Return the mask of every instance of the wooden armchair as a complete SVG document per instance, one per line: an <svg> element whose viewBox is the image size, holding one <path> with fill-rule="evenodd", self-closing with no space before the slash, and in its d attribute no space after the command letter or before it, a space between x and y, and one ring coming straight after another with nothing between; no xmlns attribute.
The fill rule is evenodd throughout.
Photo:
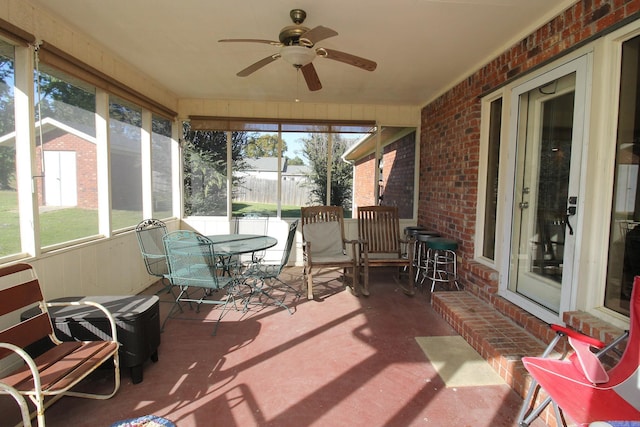
<svg viewBox="0 0 640 427"><path fill-rule="evenodd" d="M338 206L314 206L301 208L301 226L303 238L304 276L307 284L307 297L313 300L313 280L312 269L320 267L343 268L343 279L346 285L346 277L352 278L352 291L355 295L359 295L359 286L358 281L359 277L358 262L358 241L345 240L344 229L343 208ZM350 251L346 249L350 244Z"/></svg>
<svg viewBox="0 0 640 427"><path fill-rule="evenodd" d="M403 291L410 296L415 294L415 282L413 261L413 247L403 236L400 232L398 208L394 206L367 206L358 208L358 229L361 246L359 253L364 285L362 291L364 295L369 295L369 267L390 266L398 267L398 281L401 271L408 271L409 287L403 287Z"/></svg>
<svg viewBox="0 0 640 427"><path fill-rule="evenodd" d="M23 397L27 395L36 408L31 417L37 417L38 426L45 427L44 413L46 408L64 395L100 399L111 398L119 388L120 380L117 334L115 320L109 311L99 304L88 301L62 302L44 302L39 282L32 267L27 264L17 264L0 269L0 281L13 286L0 290L0 325L11 325L0 332L0 362L8 365L8 370L0 380L0 394L12 394L21 407L22 414L30 412ZM51 319L48 313L47 307L65 305L90 305L104 311L110 327L104 332L112 339L101 340L60 342L54 334ZM110 392L103 394L95 394L70 390L98 367L111 360L114 372L114 386ZM34 306L35 303L40 309L40 314L25 320L16 321L21 311ZM52 348L34 358L24 348L34 343L38 348L49 343ZM16 398L18 393L22 398Z"/></svg>

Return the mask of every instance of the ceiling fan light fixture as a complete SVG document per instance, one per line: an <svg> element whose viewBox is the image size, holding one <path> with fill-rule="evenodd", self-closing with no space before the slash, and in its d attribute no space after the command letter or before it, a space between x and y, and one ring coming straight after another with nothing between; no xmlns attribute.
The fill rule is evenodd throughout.
<svg viewBox="0 0 640 427"><path fill-rule="evenodd" d="M316 55L315 50L310 48L296 45L290 46L283 46L280 51L280 54L283 59L290 64L298 67L306 65L312 62Z"/></svg>

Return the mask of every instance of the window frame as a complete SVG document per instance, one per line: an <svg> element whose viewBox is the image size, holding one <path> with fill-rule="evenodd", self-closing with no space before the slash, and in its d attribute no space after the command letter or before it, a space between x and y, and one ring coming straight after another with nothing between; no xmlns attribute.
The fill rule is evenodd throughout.
<svg viewBox="0 0 640 427"><path fill-rule="evenodd" d="M277 190L277 199L276 218L281 219L287 218L282 216L282 172L281 167L283 154L282 149L283 134L290 134L294 133L307 134L318 133L327 135L328 163L344 160L340 158L333 158L333 150L334 134L344 135L366 133L355 131L359 127L363 129L369 128L374 130L371 134L377 134L378 125L372 121L317 120L303 119L286 119L288 120L230 117L189 116L190 130L195 131L204 131L225 132L227 136L227 192L228 204L226 219L230 219L233 215L232 198L232 186L233 164L231 157L230 135L234 132L240 131L271 134L277 135L279 140L278 153ZM327 168L327 196L329 199L331 192L331 168ZM185 218L196 218L205 216L218 219L223 218L223 215L190 215ZM345 127L350 131L344 132Z"/></svg>
<svg viewBox="0 0 640 427"><path fill-rule="evenodd" d="M507 210L505 193L508 179L507 161L509 154L509 144L506 143L509 131L509 117L510 103L509 90L505 87L491 93L481 99L481 118L477 198L476 209L476 232L474 242L474 260L486 266L498 270L502 264L504 240L504 227L500 226L506 218ZM498 162L496 218L495 236L486 236L484 227L488 186L488 163L490 149L491 111L492 103L500 99L502 100L501 117L501 123L499 135L500 143ZM484 242L487 238L494 238L494 260L483 255Z"/></svg>
<svg viewBox="0 0 640 427"><path fill-rule="evenodd" d="M68 74L96 88L96 110L95 114L97 149L98 234L58 243L42 248L40 238L40 219L37 197L31 188L36 178L36 133L34 107L37 100L34 85L34 73L37 69L38 53L34 45L22 44L3 37L2 40L13 46L15 55L14 62L14 86L16 149L16 175L19 204L19 229L21 244L20 252L0 256L0 262L4 263L27 258L37 258L49 253L70 249L86 243L110 238L116 234L131 231L137 224L113 232L111 220L111 212L108 137L109 127L108 101L110 96L119 96L96 85L83 77L90 75L91 69L80 75L68 72L74 68L56 66L57 63L47 63L50 68ZM148 100L144 106L130 100L135 98L135 93L131 93L129 102L138 106L144 114L156 114L171 121L171 174L173 197L171 210L172 219L181 214L176 198L181 198L180 175L176 168L180 162L176 128L172 111ZM143 186L143 200L147 193L151 194L152 189L150 180L148 185ZM148 134L152 133L151 120L149 120Z"/></svg>

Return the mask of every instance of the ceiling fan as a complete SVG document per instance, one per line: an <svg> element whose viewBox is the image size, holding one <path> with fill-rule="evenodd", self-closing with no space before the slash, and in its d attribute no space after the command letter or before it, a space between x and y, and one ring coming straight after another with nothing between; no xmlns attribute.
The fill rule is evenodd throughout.
<svg viewBox="0 0 640 427"><path fill-rule="evenodd" d="M316 26L312 30L302 25L306 17L306 11L299 9L290 10L290 16L294 24L283 28L279 34L279 41L256 39L223 39L218 42L244 42L269 44L280 48L279 52L264 58L251 65L236 74L241 77L245 77L280 58L291 64L297 69L301 70L310 91L316 91L323 88L312 62L316 56L341 62L369 71L374 71L377 66L376 62L344 52L326 48L316 47L316 43L339 34L335 30L322 26Z"/></svg>

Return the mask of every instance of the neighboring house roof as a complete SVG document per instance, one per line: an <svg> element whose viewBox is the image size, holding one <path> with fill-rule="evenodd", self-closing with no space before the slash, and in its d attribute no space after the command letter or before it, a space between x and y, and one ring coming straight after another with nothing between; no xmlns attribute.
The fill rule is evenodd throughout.
<svg viewBox="0 0 640 427"><path fill-rule="evenodd" d="M283 174L292 175L297 175L306 176L309 172L309 167L306 165L289 165L283 173Z"/></svg>
<svg viewBox="0 0 640 427"><path fill-rule="evenodd" d="M247 172L251 171L264 172L278 172L278 157L260 157L258 158L247 158L246 161L248 165ZM282 165L283 171L286 167L286 161L284 161Z"/></svg>
<svg viewBox="0 0 640 427"><path fill-rule="evenodd" d="M36 121L35 126L36 136L39 136L40 126L42 126L42 136L52 131L60 130L78 137L90 143L97 144L97 138L72 126L50 117L46 117L41 121ZM126 152L139 153L140 149L135 140L124 136L119 133L116 136L111 138L111 146L114 150L121 153ZM16 130L0 137L0 146L15 145ZM77 126L82 128L82 125Z"/></svg>
<svg viewBox="0 0 640 427"><path fill-rule="evenodd" d="M50 117L46 117L41 121L36 122L35 125L36 133L40 132L40 126L42 126L42 131L43 135L51 131L60 129L66 132L77 136L96 145L97 140L95 137L90 135L75 128ZM0 146L7 145L11 145L15 144L16 131L14 131L0 137Z"/></svg>
<svg viewBox="0 0 640 427"><path fill-rule="evenodd" d="M246 173L257 172L271 172L276 173L278 170L278 159L275 157L261 157L259 158L250 158L246 159L248 166ZM281 171L283 175L297 175L304 176L308 174L310 168L306 165L289 165L287 159L283 159Z"/></svg>

